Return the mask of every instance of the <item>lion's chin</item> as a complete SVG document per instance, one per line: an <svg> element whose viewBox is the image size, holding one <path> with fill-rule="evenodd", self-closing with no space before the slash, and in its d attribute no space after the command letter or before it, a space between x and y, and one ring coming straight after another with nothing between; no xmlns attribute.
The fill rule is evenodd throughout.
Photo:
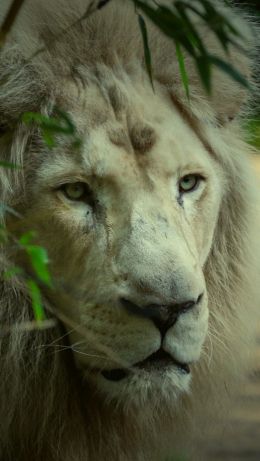
<svg viewBox="0 0 260 461"><path fill-rule="evenodd" d="M189 365L181 363L160 350L143 361L136 364L129 369L119 369L96 371L84 371L84 376L87 381L92 383L95 389L103 396L106 401L113 401L128 407L131 406L138 407L149 404L155 407L159 404L176 401L181 394L188 392L191 379L191 371Z"/></svg>

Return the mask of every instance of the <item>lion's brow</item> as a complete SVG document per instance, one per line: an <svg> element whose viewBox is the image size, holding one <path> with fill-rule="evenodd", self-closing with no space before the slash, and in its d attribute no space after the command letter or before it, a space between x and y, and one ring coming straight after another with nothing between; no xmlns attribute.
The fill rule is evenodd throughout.
<svg viewBox="0 0 260 461"><path fill-rule="evenodd" d="M129 152L133 151L138 154L144 154L148 152L154 145L156 141L156 134L154 129L148 125L141 124L141 123L137 123L131 127L126 130L122 128L116 129L109 129L108 134L110 141L114 144L118 146L122 146Z"/></svg>
<svg viewBox="0 0 260 461"><path fill-rule="evenodd" d="M149 125L142 124L136 123L130 130L130 137L132 145L134 149L137 153L143 154L149 151L154 145L156 141L156 134L154 129Z"/></svg>
<svg viewBox="0 0 260 461"><path fill-rule="evenodd" d="M117 130L113 130L113 135L110 134L110 140L117 145L119 144L124 145L129 148L130 143L135 152L144 154L152 148L156 140L155 130L148 124L138 119L137 115L133 116L133 109L129 103L126 96L122 90L115 85L112 85L108 91L108 95L110 103L117 118L121 115L122 111L129 112L127 129L128 133L122 129ZM136 122L132 123L133 118Z"/></svg>

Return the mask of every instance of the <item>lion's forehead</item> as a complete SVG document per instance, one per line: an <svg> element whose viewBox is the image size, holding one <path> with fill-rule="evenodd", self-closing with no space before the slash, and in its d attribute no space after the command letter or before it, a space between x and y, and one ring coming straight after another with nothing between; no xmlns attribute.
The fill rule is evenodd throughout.
<svg viewBox="0 0 260 461"><path fill-rule="evenodd" d="M43 161L39 170L39 178L45 182L58 175L73 176L83 179L83 175L109 179L114 182L121 179L124 186L130 182L136 186L136 181L143 181L143 171L154 173L158 180L159 175L162 180L179 171L183 168L192 168L195 164L210 168L211 164L211 159L196 134L186 123L177 109L171 106L167 98L160 94L151 96L146 90L139 89L138 94L130 91L128 95L123 97L115 86L107 90L111 98L106 98L94 88L92 93L86 92L78 104L71 104L71 115L82 140L82 147L74 152L69 141L63 140L62 145L52 151Z"/></svg>

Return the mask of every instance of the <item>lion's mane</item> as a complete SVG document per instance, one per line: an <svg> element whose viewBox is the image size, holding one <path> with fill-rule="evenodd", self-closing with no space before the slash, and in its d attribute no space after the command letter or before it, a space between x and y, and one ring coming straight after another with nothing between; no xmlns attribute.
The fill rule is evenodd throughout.
<svg viewBox="0 0 260 461"><path fill-rule="evenodd" d="M181 399L173 415L152 415L144 408L140 414L106 405L81 382L70 351L56 351L47 346L59 339L66 345L66 336L62 325L49 329L27 330L19 326L32 318L32 308L24 283L18 276L0 280L0 397L0 461L79 461L108 459L112 461L161 459L161 440L176 440L181 432L185 443L191 438L190 428L196 426L208 407L225 403L226 393L233 394L235 384L248 371L260 298L259 275L259 238L256 215L259 193L254 176L251 172L248 158L252 149L244 142L239 113L241 102L247 102L247 92L222 72L213 71L213 94L210 99L202 89L192 62L186 57L190 80L190 103L187 103L180 80L174 46L150 24L149 37L153 62L153 78L168 90L172 101L212 155L216 156L227 173L227 183L210 254L204 269L209 296L210 316L210 330L203 357L195 372L190 394ZM38 145L39 152L43 147L33 128L24 125L18 120L24 111L39 111L49 115L54 104L63 104L62 82L73 79L80 85L82 67L92 77L101 80L106 77L101 68L111 69L119 65L123 77L144 78L143 47L137 20L131 2L115 1L76 25L56 42L52 39L85 12L86 1L65 2L27 1L0 56L0 159L29 166L25 171L0 169L0 202L15 208L18 204L22 210L21 198L28 192L24 190L24 175L31 175L36 166L30 160L30 150ZM231 13L248 38L246 55L232 48L231 58L233 63L250 78L253 44L247 24L239 13ZM214 37L207 29L202 30L211 53L223 54ZM11 266L8 245L3 245L1 251L1 270ZM0 208L3 224L9 210ZM30 58L41 45L45 47L44 51ZM0 17L5 13L8 3L4 0Z"/></svg>

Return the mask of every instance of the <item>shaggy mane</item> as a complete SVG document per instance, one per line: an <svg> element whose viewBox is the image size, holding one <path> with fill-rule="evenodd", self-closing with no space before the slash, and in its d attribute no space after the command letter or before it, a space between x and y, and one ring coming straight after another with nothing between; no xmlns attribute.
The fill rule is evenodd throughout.
<svg viewBox="0 0 260 461"><path fill-rule="evenodd" d="M71 350L56 351L50 346L56 342L67 345L67 337L61 322L51 329L26 331L18 325L32 319L32 308L24 282L17 276L9 280L4 280L3 271L12 265L9 246L2 245L0 256L2 274L0 280L0 346L1 350L0 403L0 461L80 461L104 459L126 461L161 460L169 440L175 440L172 449L177 449L181 434L185 446L191 438L188 427L198 426L206 413L207 399L209 409L225 406L227 392L232 395L236 387L250 367L250 359L260 298L259 273L259 224L256 219L259 203L259 191L248 160L253 149L243 141L240 113L250 110L247 92L223 73L213 70L213 95L208 97L201 86L193 64L187 55L186 62L190 79L191 102L187 103L180 79L174 45L149 23L148 28L155 84L161 86L178 109L186 123L192 128L227 173L227 183L210 254L204 269L209 297L210 317L209 333L203 357L196 369L190 394L181 398L176 414L160 415L160 409L155 412L125 412L123 408L114 409L102 403L81 380L75 367ZM72 82L79 92L90 84L95 83L109 93L111 79L118 87L123 79L126 85L134 85L141 80L150 83L145 70L142 39L132 2L116 0L84 20L77 22L86 10L86 0L73 1L27 0L0 56L0 159L24 165L23 171L0 169L0 202L21 211L27 193L25 186L37 165L30 160L31 149L45 150L36 128L22 125L20 118L24 111L37 111L51 115L55 104L68 111L71 103L67 90ZM255 51L249 21L236 9L229 14L246 36L247 55L232 48L230 58L236 67L248 77L252 77L252 57ZM224 55L218 43L208 29L198 25L212 54ZM10 2L1 0L0 20L4 15ZM124 100L112 95L113 106L124 105ZM8 211L0 208L2 225L8 218ZM42 45L45 50L31 58ZM51 312L53 307L46 301L47 312ZM60 32L75 23L65 35ZM160 444L157 438L160 424ZM61 34L59 41L53 38Z"/></svg>

